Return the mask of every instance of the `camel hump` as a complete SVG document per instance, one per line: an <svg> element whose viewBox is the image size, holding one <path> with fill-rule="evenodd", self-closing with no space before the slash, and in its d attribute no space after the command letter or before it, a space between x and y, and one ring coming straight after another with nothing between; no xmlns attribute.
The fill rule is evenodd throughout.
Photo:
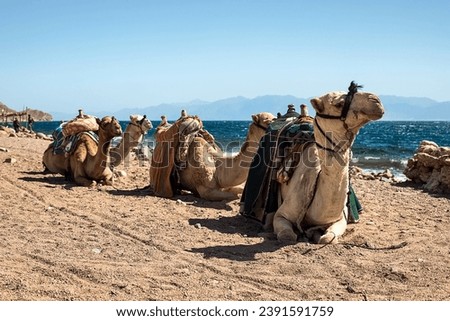
<svg viewBox="0 0 450 321"><path fill-rule="evenodd" d="M95 117L91 116L89 116L83 115L86 117L82 118L77 118L70 121L62 125L62 131L64 135L65 136L69 136L77 134L81 132L92 131L96 131L100 128L97 122Z"/></svg>

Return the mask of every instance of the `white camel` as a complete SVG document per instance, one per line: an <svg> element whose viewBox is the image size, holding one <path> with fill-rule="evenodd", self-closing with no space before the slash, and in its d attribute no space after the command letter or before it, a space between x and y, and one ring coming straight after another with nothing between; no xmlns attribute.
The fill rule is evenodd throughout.
<svg viewBox="0 0 450 321"><path fill-rule="evenodd" d="M342 92L332 92L310 101L316 112L314 127L315 144L308 145L302 154L301 159L290 180L286 183L281 184L281 204L274 215L268 215L269 222L273 216L273 229L279 241L286 242L295 242L298 236L294 231L294 227L305 232L307 237L317 243L335 243L344 234L347 224L347 194L349 187L349 166L351 147L360 128L370 121L380 119L385 112L380 99L372 93L357 92L358 86L352 82L348 93Z"/></svg>
<svg viewBox="0 0 450 321"><path fill-rule="evenodd" d="M115 167L120 165L126 158L129 154L131 150L141 143L145 134L153 128L151 121L146 118L146 115L143 116L139 115L130 115L130 121L125 130L122 136L118 145L110 149L110 165Z"/></svg>

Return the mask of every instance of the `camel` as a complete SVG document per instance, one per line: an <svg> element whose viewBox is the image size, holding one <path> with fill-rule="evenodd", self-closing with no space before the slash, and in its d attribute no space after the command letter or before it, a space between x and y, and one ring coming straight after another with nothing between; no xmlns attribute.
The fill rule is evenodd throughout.
<svg viewBox="0 0 450 321"><path fill-rule="evenodd" d="M110 165L115 166L119 166L121 162L125 159L131 150L131 149L135 147L142 141L143 137L148 130L152 129L152 124L145 116L137 115L130 115L130 121L123 133L120 143L115 147L110 149ZM54 146L54 142L52 142L43 153L43 164L46 172L68 176L68 157L65 153L55 154L53 150Z"/></svg>
<svg viewBox="0 0 450 321"><path fill-rule="evenodd" d="M153 128L152 124L145 116L137 115L130 115L130 121L126 128L118 145L110 149L110 166L116 167L120 165L125 159L129 154L132 149L142 142L143 137L149 130Z"/></svg>
<svg viewBox="0 0 450 321"><path fill-rule="evenodd" d="M246 139L237 155L233 156L228 156L219 151L202 137L195 137L189 147L186 165L179 173L181 186L186 189L191 191L198 195L204 199L214 201L230 200L237 199L239 193L242 193L243 187L242 185L245 181L253 158L257 151L260 140L265 133L269 125L274 120L275 116L267 112L263 112L258 114L252 115L252 122L249 127Z"/></svg>
<svg viewBox="0 0 450 321"><path fill-rule="evenodd" d="M75 183L82 186L93 187L99 182L103 182L107 185L111 185L113 174L108 164L109 152L110 145L113 138L122 135L122 130L120 124L114 117L104 116L102 120L96 119L99 126L98 135L99 138L98 143L87 133L81 133L75 147L74 152L69 155L68 160L68 167L72 174Z"/></svg>
<svg viewBox="0 0 450 321"><path fill-rule="evenodd" d="M166 116L161 116L161 122L157 127L154 135L156 143L152 156L150 170L150 187L155 195L169 198L174 195L173 186L173 174L176 163L184 163L189 145L195 135L202 134L206 134L207 139L211 142L213 138L203 128L202 121L196 116L190 116L183 110L180 117L175 123L171 124L168 122Z"/></svg>
<svg viewBox="0 0 450 321"><path fill-rule="evenodd" d="M379 98L374 94L370 93L358 92L359 86L352 82L348 93L342 92L330 92L320 97L311 99L311 103L316 112L314 123L314 142L304 147L299 164L295 169L289 181L284 183L280 183L281 204L275 212L267 215L268 221L273 223L273 229L279 241L286 243L296 242L298 237L294 229L305 232L306 237L316 243L336 243L346 230L348 212L346 204L349 188L349 163L351 156L351 147L360 128L371 121L380 119L384 113L384 108Z"/></svg>

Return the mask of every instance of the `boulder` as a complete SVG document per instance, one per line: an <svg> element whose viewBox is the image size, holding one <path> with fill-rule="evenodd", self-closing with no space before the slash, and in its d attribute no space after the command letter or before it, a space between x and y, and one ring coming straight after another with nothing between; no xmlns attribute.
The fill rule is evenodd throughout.
<svg viewBox="0 0 450 321"><path fill-rule="evenodd" d="M5 159L4 162L7 163L13 164L17 162L17 161L16 159L12 157L9 157Z"/></svg>
<svg viewBox="0 0 450 321"><path fill-rule="evenodd" d="M428 141L422 141L413 157L409 159L406 167L404 171L405 176L414 182L423 184L423 188L428 191L435 193L450 193L450 147L439 147L436 143Z"/></svg>

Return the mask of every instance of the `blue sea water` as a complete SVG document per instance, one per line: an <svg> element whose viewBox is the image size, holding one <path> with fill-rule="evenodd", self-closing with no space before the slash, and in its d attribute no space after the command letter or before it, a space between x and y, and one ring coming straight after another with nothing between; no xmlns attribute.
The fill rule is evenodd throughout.
<svg viewBox="0 0 450 321"><path fill-rule="evenodd" d="M408 159L412 157L422 140L430 140L441 146L450 146L450 122L446 121L377 121L368 124L360 130L352 149L353 153L352 163L368 171L381 171L389 169L399 176L403 171ZM203 121L204 126L215 138L222 149L228 152L237 152L245 139L250 121ZM36 122L33 127L34 131L49 134L60 124L56 121L49 122ZM152 147L153 141L154 128L145 137L145 142ZM122 128L126 129L127 121L121 121ZM160 121L152 121L154 127L158 125Z"/></svg>

